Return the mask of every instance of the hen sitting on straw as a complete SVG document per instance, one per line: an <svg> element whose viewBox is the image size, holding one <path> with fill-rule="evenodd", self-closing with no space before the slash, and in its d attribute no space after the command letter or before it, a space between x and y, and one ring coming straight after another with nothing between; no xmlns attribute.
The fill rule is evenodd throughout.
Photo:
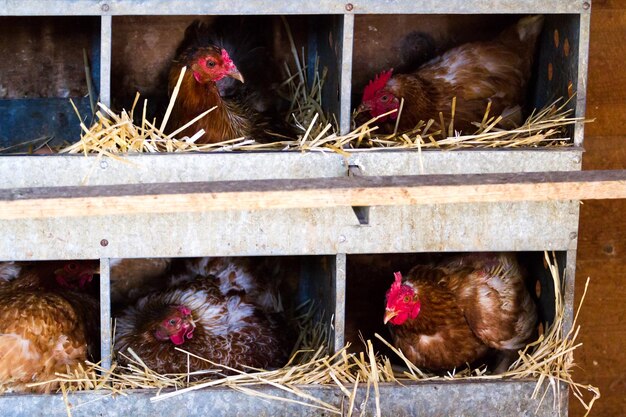
<svg viewBox="0 0 626 417"><path fill-rule="evenodd" d="M390 324L394 344L412 362L419 367L439 371L451 371L483 359L493 350L502 351L502 356L494 371L503 373L519 350L528 344L536 333L537 319L536 305L526 287L524 276L514 254L469 253L441 262L413 267L404 279L399 271L395 275L395 281L387 292L385 322Z"/></svg>
<svg viewBox="0 0 626 417"><path fill-rule="evenodd" d="M59 388L55 373L72 372L88 359L94 360L97 355L99 312L97 299L86 292L93 289L90 281L99 270L98 261L56 261L31 264L0 263L0 390L9 389L15 391L47 392Z"/></svg>
<svg viewBox="0 0 626 417"><path fill-rule="evenodd" d="M195 122L178 136L196 137L196 144L214 143L244 137L265 141L272 139L269 131L289 133L289 127L276 115L280 100L274 89L278 84L271 78L277 74L269 55L268 49L264 44L262 35L266 32L254 18L220 17L212 27L196 21L188 27L169 73L169 84L170 94L177 92L176 103L172 109L170 129L175 132L209 109L216 108ZM179 81L181 71L185 66L187 70ZM197 134L202 129L205 134Z"/></svg>
<svg viewBox="0 0 626 417"><path fill-rule="evenodd" d="M530 77L537 40L543 25L543 15L522 18L517 24L505 30L495 39L490 41L467 43L454 48L428 62L412 73L392 75L393 69L381 72L364 90L363 98L357 112L367 112L373 117L378 117L379 131L386 133L411 131L421 121L433 120L443 124L442 128L449 127L449 136L453 135L455 129L469 135L477 130L477 125L490 113L496 116L503 115L501 125L508 128L521 125L521 110L526 94L526 87Z"/></svg>
<svg viewBox="0 0 626 417"><path fill-rule="evenodd" d="M234 292L224 292L220 289L219 280L216 276L191 274L187 276L174 276L172 281L179 282L165 290L153 292L139 299L134 306L127 307L116 322L116 337L115 350L123 354L117 358L124 364L126 351L130 347L151 370L163 374L195 372L194 378L212 377L200 371L216 368L216 364L240 370L250 367L261 369L276 368L285 364L291 347L288 343L286 329L256 305L246 300L245 294Z"/></svg>

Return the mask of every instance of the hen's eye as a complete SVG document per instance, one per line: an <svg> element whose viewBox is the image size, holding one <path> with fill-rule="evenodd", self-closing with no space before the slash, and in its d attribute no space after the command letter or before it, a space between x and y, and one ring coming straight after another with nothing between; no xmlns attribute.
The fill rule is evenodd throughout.
<svg viewBox="0 0 626 417"><path fill-rule="evenodd" d="M386 102L389 100L389 96L388 95L384 95L381 97L381 101Z"/></svg>
<svg viewBox="0 0 626 417"><path fill-rule="evenodd" d="M215 62L211 60L207 60L206 63L207 67L213 68L216 64Z"/></svg>
<svg viewBox="0 0 626 417"><path fill-rule="evenodd" d="M403 299L404 302L407 303L412 299L408 296L405 296Z"/></svg>
<svg viewBox="0 0 626 417"><path fill-rule="evenodd" d="M176 324L176 320L174 319L170 319L168 323L171 325L175 325Z"/></svg>
<svg viewBox="0 0 626 417"><path fill-rule="evenodd" d="M77 269L77 264L73 263L69 263L67 266L68 270L72 271Z"/></svg>

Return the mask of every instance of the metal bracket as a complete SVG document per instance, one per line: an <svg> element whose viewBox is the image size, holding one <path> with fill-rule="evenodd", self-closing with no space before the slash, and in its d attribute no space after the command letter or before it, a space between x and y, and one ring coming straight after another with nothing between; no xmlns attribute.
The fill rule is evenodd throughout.
<svg viewBox="0 0 626 417"><path fill-rule="evenodd" d="M369 225L369 216L370 206L351 206L359 222L359 225L366 226L364 225ZM361 168L357 165L348 165L348 177L354 177L363 176Z"/></svg>

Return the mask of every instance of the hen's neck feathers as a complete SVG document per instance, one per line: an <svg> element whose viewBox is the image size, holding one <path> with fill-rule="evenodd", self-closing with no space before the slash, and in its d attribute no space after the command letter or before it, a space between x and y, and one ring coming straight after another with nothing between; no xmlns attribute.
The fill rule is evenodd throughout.
<svg viewBox="0 0 626 417"><path fill-rule="evenodd" d="M195 142L198 144L213 143L249 135L250 128L249 121L242 114L242 109L234 102L230 100L225 100L220 96L218 88L214 82L201 84L196 81L192 73L188 70L183 77L179 93L172 114L173 130L183 126L202 112L216 106L214 110L178 135L180 137L186 135L190 137L203 128L206 133ZM173 74L179 74L179 71L171 71L170 87L172 83Z"/></svg>
<svg viewBox="0 0 626 417"><path fill-rule="evenodd" d="M455 292L455 288L463 279L462 274L456 274L450 275L445 273L442 269L433 267L428 265L424 265L413 268L408 277L406 283L416 290L421 304L420 313L415 319L407 321L408 327L411 332L422 334L432 334L437 333L442 323L451 319L452 317L462 313L458 298Z"/></svg>

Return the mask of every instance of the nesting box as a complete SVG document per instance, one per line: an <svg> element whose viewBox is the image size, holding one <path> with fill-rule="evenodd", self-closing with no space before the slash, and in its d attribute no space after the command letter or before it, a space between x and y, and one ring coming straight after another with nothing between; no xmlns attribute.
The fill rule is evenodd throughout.
<svg viewBox="0 0 626 417"><path fill-rule="evenodd" d="M167 94L162 77L187 24L197 18L244 14L262 17L272 28L279 16L286 16L311 65L319 55L320 65L329 68L323 95L324 109L335 116L343 133L349 130L351 114L367 81L382 68L402 65L399 49L416 29L430 34L442 49L467 41L486 39L525 14L546 14L530 85L527 110L576 93L570 104L578 117L584 116L590 10L588 3L570 0L432 1L359 1L264 2L255 0L170 2L161 0L96 2L79 0L11 2L0 11L1 47L18 57L0 62L0 148L45 135L58 140L76 140L80 132L66 98L72 97L83 115L90 113L83 55L87 55L93 90L104 103L130 107L136 87L156 102ZM343 347L348 330L374 319L351 308L381 282L366 283L350 269L364 254L408 254L399 260L435 252L504 251L525 252L529 268L542 271L541 251L558 251L565 274L564 295L568 324L571 320L579 209L579 201L519 201L515 202L304 208L132 214L117 211L106 215L0 220L0 260L101 259L102 353L105 360L111 349L108 269L110 258L294 255L304 259L299 297L323 299L327 320L333 325L333 348ZM556 148L438 151L388 150L334 154L287 152L130 155L123 161L78 156L0 156L1 188L164 183L327 178L346 177L357 168L360 176L381 176L574 171L581 170L583 123L576 123L569 133L573 146ZM555 404L550 390L543 401L531 399L536 381L430 383L380 387L384 414L501 415L553 415ZM260 402L226 389L208 389L153 404L145 392L114 399L95 393L76 394L71 402L99 401L74 409L74 415L175 414L184 409L186 415L227 415L235 413L319 415L319 411L292 404ZM1 408L30 415L64 409L62 396L5 396L0 397ZM542 285L541 316L550 323L555 303L544 271L537 273ZM341 393L315 386L309 392L325 401L339 405ZM561 413L567 413L567 397L561 397L556 404ZM30 77L12 67L18 61ZM278 395L277 389L267 388L268 395ZM278 49L276 59L287 53Z"/></svg>

